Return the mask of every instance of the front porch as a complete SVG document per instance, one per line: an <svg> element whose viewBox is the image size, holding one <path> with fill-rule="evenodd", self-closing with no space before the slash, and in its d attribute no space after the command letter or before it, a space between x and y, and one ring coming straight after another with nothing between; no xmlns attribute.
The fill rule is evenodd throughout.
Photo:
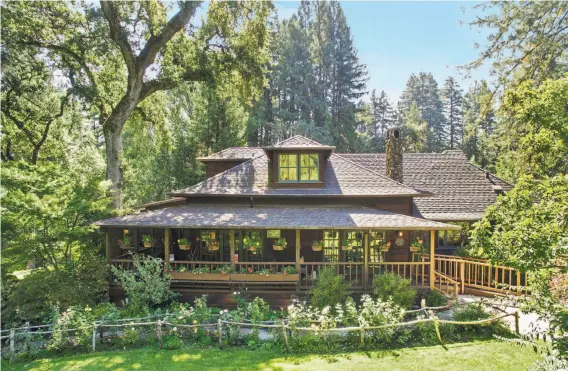
<svg viewBox="0 0 568 371"><path fill-rule="evenodd" d="M417 239L423 240L424 250L433 253L436 240L436 231L355 229L351 230L275 229L258 230L230 229L150 228L107 228L107 254L110 264L127 269L133 269L132 253L163 258L172 273L172 286L180 290L195 292L227 292L240 291L245 287L250 293L300 293L309 290L317 278L318 270L326 266L331 266L351 284L354 293L370 292L374 276L390 271L410 280L417 288L431 288L436 283L430 281L433 264L422 259L414 259L410 244ZM275 250L273 246L278 238L286 240L287 246L282 250ZM128 246L120 245L119 240L123 240L125 236L130 236L132 243ZM152 245L144 248L143 237L151 236ZM322 241L321 251L311 246L315 241ZM388 242L390 246L386 252L385 246Z"/></svg>

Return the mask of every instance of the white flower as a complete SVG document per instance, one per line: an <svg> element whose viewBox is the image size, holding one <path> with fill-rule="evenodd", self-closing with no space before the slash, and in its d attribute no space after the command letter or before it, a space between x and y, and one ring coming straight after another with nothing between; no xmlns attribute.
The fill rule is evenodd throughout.
<svg viewBox="0 0 568 371"><path fill-rule="evenodd" d="M177 327L174 327L173 330L174 332L177 331Z"/></svg>

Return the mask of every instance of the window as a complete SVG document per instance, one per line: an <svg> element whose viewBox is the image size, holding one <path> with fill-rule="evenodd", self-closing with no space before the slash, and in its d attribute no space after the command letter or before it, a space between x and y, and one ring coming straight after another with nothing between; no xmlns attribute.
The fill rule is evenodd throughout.
<svg viewBox="0 0 568 371"><path fill-rule="evenodd" d="M279 161L278 180L281 182L315 182L319 181L319 154L315 153L309 154L279 154Z"/></svg>
<svg viewBox="0 0 568 371"><path fill-rule="evenodd" d="M350 262L363 262L363 232L357 231L350 231L345 233L345 239L351 242L352 249L345 252L345 261Z"/></svg>
<svg viewBox="0 0 568 371"><path fill-rule="evenodd" d="M339 254L339 231L331 231L327 230L329 231L324 231L324 262L338 262Z"/></svg>
<svg viewBox="0 0 568 371"><path fill-rule="evenodd" d="M297 154L279 154L279 181L298 181L297 172Z"/></svg>
<svg viewBox="0 0 568 371"><path fill-rule="evenodd" d="M300 181L319 181L319 154L300 154Z"/></svg>
<svg viewBox="0 0 568 371"><path fill-rule="evenodd" d="M386 243L386 231L372 230L369 235L369 243L370 247L369 254L369 262L380 262L384 261L384 257L385 253L380 251L380 246L384 243Z"/></svg>

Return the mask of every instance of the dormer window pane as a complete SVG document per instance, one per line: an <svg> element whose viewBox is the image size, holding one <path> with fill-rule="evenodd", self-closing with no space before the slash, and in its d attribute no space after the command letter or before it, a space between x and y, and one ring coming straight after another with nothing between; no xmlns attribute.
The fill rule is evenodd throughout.
<svg viewBox="0 0 568 371"><path fill-rule="evenodd" d="M279 181L297 181L297 154L279 154Z"/></svg>
<svg viewBox="0 0 568 371"><path fill-rule="evenodd" d="M300 161L300 181L319 181L319 154L301 154Z"/></svg>

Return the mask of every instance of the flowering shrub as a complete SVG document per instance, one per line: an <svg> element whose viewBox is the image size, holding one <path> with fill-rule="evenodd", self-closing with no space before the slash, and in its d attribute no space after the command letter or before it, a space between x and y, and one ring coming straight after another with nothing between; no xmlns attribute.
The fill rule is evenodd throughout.
<svg viewBox="0 0 568 371"><path fill-rule="evenodd" d="M125 291L129 303L136 306L157 305L166 302L175 297L175 293L170 289L171 273L163 263L162 259L146 256L140 256L136 254L133 257L134 270L111 267L113 273Z"/></svg>
<svg viewBox="0 0 568 371"><path fill-rule="evenodd" d="M54 323L52 337L47 346L49 350L61 350L68 346L88 347L91 342L93 325L94 319L92 315L92 310L88 305L84 310L75 307L71 307L65 311L61 313L55 307L52 318L52 323ZM69 335L69 329L75 329L73 339Z"/></svg>
<svg viewBox="0 0 568 371"><path fill-rule="evenodd" d="M372 282L373 294L376 297L384 301L390 300L401 307L410 308L414 302L416 297L416 291L412 286L410 281L394 273L387 272L387 273L376 275Z"/></svg>

